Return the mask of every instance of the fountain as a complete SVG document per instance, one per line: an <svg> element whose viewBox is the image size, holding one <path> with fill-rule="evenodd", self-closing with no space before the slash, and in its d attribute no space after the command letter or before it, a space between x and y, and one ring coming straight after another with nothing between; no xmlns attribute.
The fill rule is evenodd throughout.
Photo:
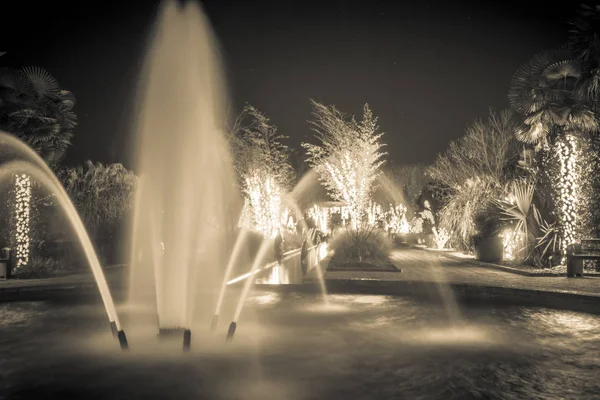
<svg viewBox="0 0 600 400"><path fill-rule="evenodd" d="M226 230L230 216L232 200L236 196L234 175L224 130L224 91L218 54L208 21L197 3L191 1L181 7L176 1L167 1L162 6L154 35L147 53L138 96L139 111L135 130L136 156L136 170L142 182L137 193L135 216L132 229L130 292L130 301L135 303L156 304L160 333L184 332L184 350L190 347L192 319L195 313L206 314L215 298L213 291L221 287L221 272L227 263Z"/></svg>
<svg viewBox="0 0 600 400"><path fill-rule="evenodd" d="M90 266L99 289L109 320L112 332L116 335L123 350L128 348L127 338L122 328L102 269L89 237L81 220L75 208L68 195L52 171L40 156L23 142L11 135L0 132L0 148L9 152L11 157L7 157L8 161L0 167L0 178L4 179L19 174L26 174L51 192L55 194L58 205L66 216L77 236ZM10 159L16 155L16 160Z"/></svg>
<svg viewBox="0 0 600 400"><path fill-rule="evenodd" d="M183 334L183 351L190 350L192 321L197 313L207 316L213 301L218 299L212 317L212 329L216 328L226 288L231 283L230 276L248 232L241 230L230 252L225 244L231 232L227 230L235 213L233 201L238 195L228 144L224 133L224 87L216 44L205 16L196 1L181 6L177 1L171 0L162 4L153 36L148 49L139 85L135 131L135 169L139 177L134 203L133 220L131 226L129 262L130 272L128 287L129 303L156 309L159 335ZM76 231L98 283L113 332L123 348L127 348L127 342L105 279L89 238L71 202L56 178L45 164L32 150L12 136L1 135L6 148L20 151L31 164L17 162L2 168L2 174L26 173L34 177L58 196L59 202ZM273 242L265 238L254 260L243 287L227 337L231 341L255 274L272 266L261 267ZM302 214L293 198L304 184L299 184L287 201L297 216ZM316 265L325 300L326 292L320 265ZM287 255L283 261L296 255ZM318 264L318 253L314 260Z"/></svg>

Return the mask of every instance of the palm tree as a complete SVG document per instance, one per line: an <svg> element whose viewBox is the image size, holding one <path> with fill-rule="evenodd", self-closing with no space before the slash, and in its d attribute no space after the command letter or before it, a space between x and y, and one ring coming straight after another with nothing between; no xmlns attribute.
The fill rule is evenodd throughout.
<svg viewBox="0 0 600 400"><path fill-rule="evenodd" d="M57 81L46 71L38 67L26 67L19 70L4 68L0 69L0 129L15 135L26 143L34 150L52 167L56 167L65 154L73 134L72 132L76 125L76 115L72 110L76 100L71 92L60 89ZM15 236L16 258L16 269L29 263L30 234L31 182L28 176L24 175L15 179L15 208L16 232Z"/></svg>
<svg viewBox="0 0 600 400"><path fill-rule="evenodd" d="M581 5L575 17L569 23L571 27L569 42L582 65L582 78L578 87L579 95L587 99L593 110L598 114L600 110L600 6ZM600 146L600 138L596 136L592 138L591 150L596 156L590 169L595 172L592 176L591 189L595 198L600 197L600 174L596 173L600 168ZM596 236L600 234L600 207L593 205L590 216L592 224L595 228L592 234Z"/></svg>
<svg viewBox="0 0 600 400"><path fill-rule="evenodd" d="M50 166L55 167L64 156L71 140L76 123L76 116L73 110L75 103L75 97L70 91L60 89L58 82L46 71L38 67L26 67L19 70L15 70L6 68L0 69L0 128L18 137L34 149Z"/></svg>
<svg viewBox="0 0 600 400"><path fill-rule="evenodd" d="M586 213L589 202L587 190L582 183L587 181L589 174L584 167L589 148L591 134L597 132L599 127L597 116L593 105L581 89L585 76L583 72L585 64L570 46L564 46L556 50L539 53L517 70L512 80L508 96L511 106L520 118L520 124L516 131L516 137L521 141L535 146L541 156L541 171L548 175L553 190L556 216L560 227L562 240L561 247L563 258L566 253L566 247L586 231Z"/></svg>
<svg viewBox="0 0 600 400"><path fill-rule="evenodd" d="M559 137L568 132L595 132L598 128L598 122L596 116L586 99L578 89L581 83L582 75L582 63L569 47L565 46L556 50L539 53L517 70L513 77L508 95L511 106L521 118L522 123L517 130L516 135L518 139L526 143L536 145L538 150L547 149Z"/></svg>
<svg viewBox="0 0 600 400"><path fill-rule="evenodd" d="M571 25L569 43L582 67L582 79L580 79L579 91L581 95L587 97L589 101L593 104L595 111L598 111L598 107L600 95L600 5L592 6L582 4L574 18L568 23Z"/></svg>

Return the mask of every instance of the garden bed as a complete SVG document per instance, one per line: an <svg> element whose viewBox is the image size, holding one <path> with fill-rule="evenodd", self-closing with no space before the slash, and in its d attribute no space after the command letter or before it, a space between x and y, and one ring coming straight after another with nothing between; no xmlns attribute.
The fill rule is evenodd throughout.
<svg viewBox="0 0 600 400"><path fill-rule="evenodd" d="M378 272L376 271L385 272L401 272L401 269L397 268L395 265L390 262L384 262L378 261L374 262L370 261L347 260L341 261L335 260L335 256L328 264L327 270L332 272L339 271L365 271Z"/></svg>

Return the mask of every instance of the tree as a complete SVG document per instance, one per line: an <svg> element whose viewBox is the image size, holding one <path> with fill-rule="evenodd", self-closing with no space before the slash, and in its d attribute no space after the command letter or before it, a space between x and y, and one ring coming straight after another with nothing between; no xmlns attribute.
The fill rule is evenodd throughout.
<svg viewBox="0 0 600 400"><path fill-rule="evenodd" d="M72 138L77 119L73 109L76 99L70 91L60 89L58 82L46 71L38 67L26 67L19 70L15 70L4 68L0 70L0 129L17 136L35 150L50 166L55 167L64 156Z"/></svg>
<svg viewBox="0 0 600 400"><path fill-rule="evenodd" d="M400 193L401 199L403 203L409 210L414 211L418 199L421 194L427 187L430 179L426 174L426 168L424 165L416 164L402 164L398 165L389 165L386 169L385 174L394 186Z"/></svg>
<svg viewBox="0 0 600 400"><path fill-rule="evenodd" d="M588 99L594 111L599 112L598 106L600 97L600 5L590 6L582 3L575 17L569 21L571 27L570 31L569 44L581 66L581 74L578 87L579 94Z"/></svg>
<svg viewBox="0 0 600 400"><path fill-rule="evenodd" d="M246 105L234 131L232 145L236 166L241 186L245 196L245 204L243 214L250 222L251 226L261 232L265 237L274 238L279 228L282 209L282 197L291 187L294 177L294 172L289 162L289 149L283 142L287 137L280 134L277 129L264 114L251 105Z"/></svg>
<svg viewBox="0 0 600 400"><path fill-rule="evenodd" d="M459 139L450 143L448 150L443 154L439 155L434 164L426 172L438 185L444 188L447 193L446 203L440 213L440 226L452 232L457 245L466 248L470 247L470 241L475 232L474 220L495 200L502 197L505 191L506 184L518 176L517 163L519 156L519 146L514 138L515 122L510 110L496 111L490 109L487 121L475 120L467 129L466 135Z"/></svg>
<svg viewBox="0 0 600 400"><path fill-rule="evenodd" d="M307 160L332 197L348 205L353 227L358 228L366 221L367 206L386 154L382 149L384 145L379 141L383 134L379 131L377 121L368 105L364 104L362 120L358 121L342 113L333 106L327 106L312 100L313 107L311 124L319 144L301 143L307 151Z"/></svg>
<svg viewBox="0 0 600 400"><path fill-rule="evenodd" d="M584 69L586 64L568 45L556 50L539 53L517 70L512 80L509 95L510 104L520 118L520 124L516 131L516 137L521 141L534 146L539 155L538 160L541 174L540 179L550 183L555 217L558 222L561 234L561 249L564 262L567 246L590 232L589 213L591 198L590 185L584 184L591 181L589 165L594 162L591 158L592 134L598 131L599 126L593 103L589 101L589 91L581 89L586 87Z"/></svg>
<svg viewBox="0 0 600 400"><path fill-rule="evenodd" d="M590 6L582 4L574 18L568 23L571 25L569 43L581 65L581 75L577 89L581 97L585 98L597 117L600 110L600 5ZM591 146L588 156L592 154L597 156L588 158L584 163L588 163L587 171L591 171L591 185L587 186L591 193L589 194L592 199L598 199L600 195L600 159L600 138L596 135L591 135ZM589 211L589 217L591 228L591 234L597 237L600 233L600 208L597 200L590 204Z"/></svg>
<svg viewBox="0 0 600 400"><path fill-rule="evenodd" d="M76 115L72 110L76 100L71 92L60 89L58 82L46 71L38 67L26 67L19 70L0 68L0 129L16 136L26 143L44 159L50 166L55 168L64 156L70 143L76 123ZM20 179L15 179L15 207L17 215L13 216L15 223L14 246L16 250L16 269L28 263L29 255L29 214L32 185L28 175Z"/></svg>

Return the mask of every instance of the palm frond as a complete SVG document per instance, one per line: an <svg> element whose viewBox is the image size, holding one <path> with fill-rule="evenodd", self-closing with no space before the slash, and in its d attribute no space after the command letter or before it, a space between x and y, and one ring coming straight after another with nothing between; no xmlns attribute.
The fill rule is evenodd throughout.
<svg viewBox="0 0 600 400"><path fill-rule="evenodd" d="M569 31L570 35L570 43L574 50L579 56L579 58L585 61L598 60L600 57L600 5L593 6L582 4L579 9L576 16L569 22L571 27Z"/></svg>
<svg viewBox="0 0 600 400"><path fill-rule="evenodd" d="M532 57L529 61L518 68L512 78L508 95L509 101L512 108L520 114L525 115L536 109L536 103L540 101L539 89L545 87L550 88L550 82L554 76L562 76L575 68L569 65L569 61L574 59L572 51L566 46L554 50L541 52Z"/></svg>
<svg viewBox="0 0 600 400"><path fill-rule="evenodd" d="M60 88L55 78L50 75L47 71L39 67L31 66L30 67L26 67L21 70L22 72L33 87L38 96L42 98L47 98L53 100L57 100Z"/></svg>
<svg viewBox="0 0 600 400"><path fill-rule="evenodd" d="M552 63L545 67L541 74L546 80L551 81L556 81L565 79L568 77L578 78L582 73L580 64L577 60L571 59L563 59L556 62Z"/></svg>

